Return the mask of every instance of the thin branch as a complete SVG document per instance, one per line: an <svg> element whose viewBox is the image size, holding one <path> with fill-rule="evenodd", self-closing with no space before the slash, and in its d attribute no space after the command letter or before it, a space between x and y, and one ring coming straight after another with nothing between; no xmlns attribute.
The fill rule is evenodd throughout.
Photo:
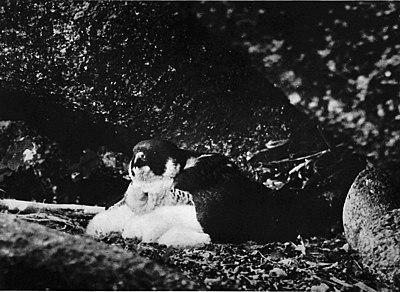
<svg viewBox="0 0 400 292"><path fill-rule="evenodd" d="M34 214L18 214L16 215L17 217L30 222L42 223L52 223L63 224L70 227L74 229L79 229L80 231L84 231L83 227L76 224L74 224L73 220L69 219L65 219L58 216L51 215L43 213L38 213ZM43 224L46 225L48 224Z"/></svg>
<svg viewBox="0 0 400 292"><path fill-rule="evenodd" d="M0 199L0 210L6 210L12 212L28 213L43 212L74 212L87 215L95 215L105 210L105 207L93 206L82 205L76 204L53 204L34 202L25 201L12 199Z"/></svg>
<svg viewBox="0 0 400 292"><path fill-rule="evenodd" d="M277 164L287 162L292 162L299 161L315 157L319 157L331 151L330 149L326 149L316 153L300 157L294 158L286 158L281 160L273 161L268 162L268 164Z"/></svg>
<svg viewBox="0 0 400 292"><path fill-rule="evenodd" d="M376 292L378 291L374 289L361 282L359 282L353 285L359 288L364 291L371 292Z"/></svg>
<svg viewBox="0 0 400 292"><path fill-rule="evenodd" d="M335 159L337 159L336 155L335 154L334 148L332 146L328 141L321 128L318 124L317 127L317 129L324 142L328 147L331 151L331 152Z"/></svg>
<svg viewBox="0 0 400 292"><path fill-rule="evenodd" d="M330 280L346 288L351 288L354 286L352 285L351 285L342 280L335 277L331 277Z"/></svg>
<svg viewBox="0 0 400 292"><path fill-rule="evenodd" d="M247 159L249 162L255 158L257 156L261 154L269 151L275 148L280 147L286 144L290 140L288 139L283 139L279 140L271 140L266 144L266 148L262 149L257 151L249 157Z"/></svg>

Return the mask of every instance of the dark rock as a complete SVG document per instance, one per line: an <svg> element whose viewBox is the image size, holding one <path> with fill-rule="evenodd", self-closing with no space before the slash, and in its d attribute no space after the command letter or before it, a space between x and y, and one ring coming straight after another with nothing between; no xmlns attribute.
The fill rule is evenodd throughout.
<svg viewBox="0 0 400 292"><path fill-rule="evenodd" d="M10 290L14 289L21 290L157 290L187 290L200 289L202 288L174 270L163 267L153 261L143 258L132 252L128 252L122 249L97 242L87 237L75 236L46 228L37 224L28 223L18 219L11 215L0 213L0 289Z"/></svg>

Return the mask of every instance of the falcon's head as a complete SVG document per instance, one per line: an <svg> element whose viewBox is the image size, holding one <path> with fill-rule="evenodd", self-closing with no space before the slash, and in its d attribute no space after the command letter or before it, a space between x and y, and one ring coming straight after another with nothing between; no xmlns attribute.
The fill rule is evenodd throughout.
<svg viewBox="0 0 400 292"><path fill-rule="evenodd" d="M168 141L151 139L153 140L144 140L135 145L133 149L133 156L129 166L129 174L132 180L137 180L145 182L149 182L164 178L167 179L173 179L185 165L186 161L186 157L185 152L174 144Z"/></svg>

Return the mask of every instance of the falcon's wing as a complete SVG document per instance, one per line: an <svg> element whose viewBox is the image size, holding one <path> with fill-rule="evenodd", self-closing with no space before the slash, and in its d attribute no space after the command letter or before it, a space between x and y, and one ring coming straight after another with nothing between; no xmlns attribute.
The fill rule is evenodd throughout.
<svg viewBox="0 0 400 292"><path fill-rule="evenodd" d="M217 154L206 154L196 157L190 157L188 160L188 164L175 178L174 187L181 190L192 192L196 192L200 190L213 188L225 183L227 180L231 180L235 177L241 177L242 175L238 167L225 156Z"/></svg>
<svg viewBox="0 0 400 292"><path fill-rule="evenodd" d="M252 181L243 174L238 167L225 156L216 154L207 154L193 158L194 164L189 163L175 178L174 185L175 189L179 189L190 193L193 199L197 217L204 231L210 235L214 242L244 242L248 240L254 240L262 242L274 240L285 240L289 238L295 238L297 234L295 228L287 226L292 223L281 217L285 212L287 204L274 197L273 193L262 184ZM286 230L292 230L295 234L287 234Z"/></svg>

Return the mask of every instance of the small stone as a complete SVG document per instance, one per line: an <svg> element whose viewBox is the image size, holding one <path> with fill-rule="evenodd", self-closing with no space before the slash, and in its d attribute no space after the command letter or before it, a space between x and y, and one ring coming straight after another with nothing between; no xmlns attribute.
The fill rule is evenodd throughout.
<svg viewBox="0 0 400 292"><path fill-rule="evenodd" d="M273 269L269 271L269 275L272 277L278 277L276 278L285 277L287 276L287 274L283 269L277 268L273 268Z"/></svg>

